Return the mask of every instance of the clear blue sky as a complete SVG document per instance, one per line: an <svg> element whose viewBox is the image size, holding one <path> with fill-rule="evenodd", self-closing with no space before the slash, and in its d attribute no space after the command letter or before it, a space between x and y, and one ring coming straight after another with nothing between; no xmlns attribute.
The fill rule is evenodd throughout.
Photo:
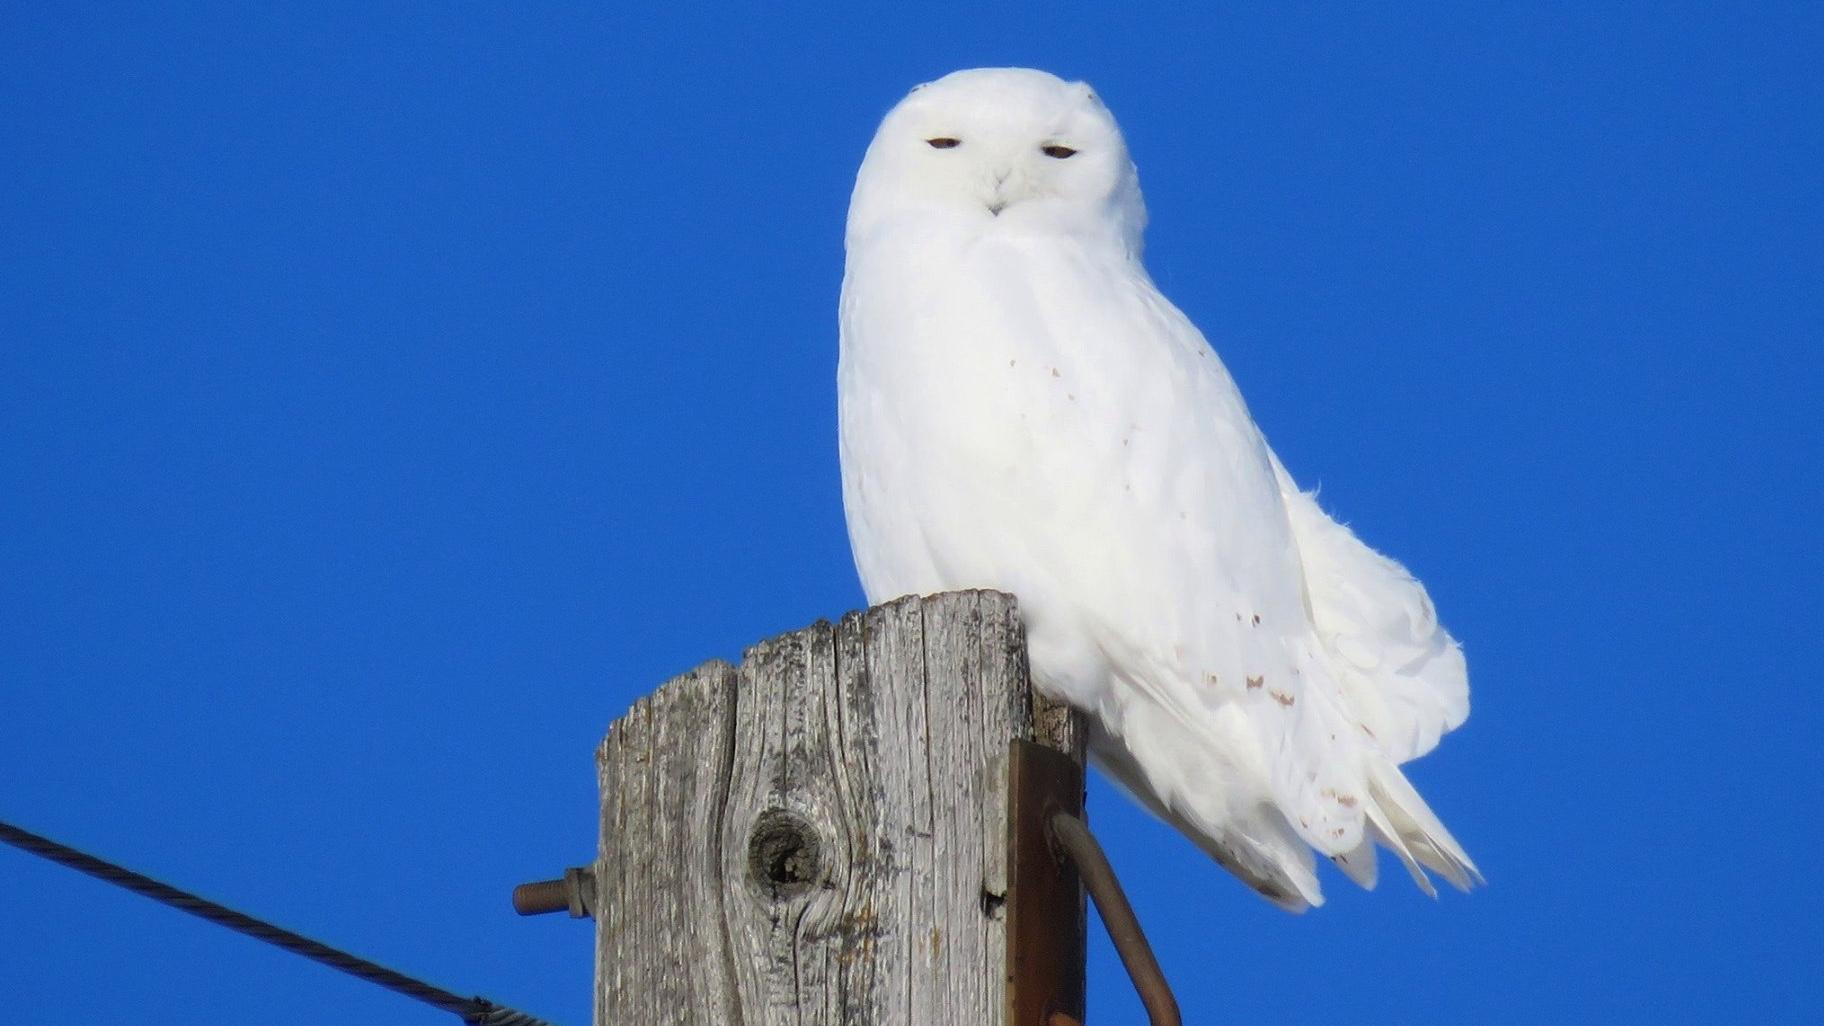
<svg viewBox="0 0 1824 1026"><path fill-rule="evenodd" d="M879 117L910 85L962 66L1025 64L1092 81L1125 125L1152 211L1150 267L1223 354L1285 462L1363 535L1417 571L1469 652L1475 712L1412 776L1488 873L1488 890L1426 901L1395 873L1372 895L1329 876L1330 905L1301 919L1276 912L1102 787L1092 808L1192 1023L1818 1021L1822 1018L1819 550L1824 9L1814 5L1518 5L1142 11L1138 6L686 6L261 4L7 6L0 29L0 815L450 986L577 1026L589 1021L589 925L511 916L508 887L591 858L596 830L592 746L635 697L695 663L858 605L839 503L832 397L842 222L854 169ZM10 1018L36 1024L456 1021L11 850L0 850L0 986ZM1092 1024L1142 1021L1109 951L1092 952Z"/></svg>

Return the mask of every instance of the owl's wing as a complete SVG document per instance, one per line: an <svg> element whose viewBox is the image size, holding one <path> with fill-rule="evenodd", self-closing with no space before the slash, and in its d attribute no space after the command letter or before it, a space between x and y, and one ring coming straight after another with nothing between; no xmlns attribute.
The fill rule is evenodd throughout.
<svg viewBox="0 0 1824 1026"><path fill-rule="evenodd" d="M1472 863L1396 766L1432 746L1468 713L1462 654L1440 627L1422 588L1398 565L1367 548L1294 486L1256 429L1231 379L1190 322L1161 299L1132 335L1153 338L1176 359L1172 370L1149 378L1171 382L1170 394L1140 395L1132 419L1160 418L1164 429L1113 454L1135 487L1095 491L1122 499L1123 568L1069 590L1096 599L1107 615L1103 644L1118 675L1144 701L1124 714L1126 744L1175 822L1230 850L1252 848L1281 864L1306 900L1315 902L1315 881L1286 850L1286 834L1302 838L1364 885L1372 884L1376 841L1395 852L1424 890L1433 889L1421 866L1465 888L1477 875ZM1209 753L1256 753L1282 828L1249 801L1234 767L1208 765ZM1080 567L1086 547L1080 537L1057 564ZM1085 448L1072 447L1070 456L1082 466Z"/></svg>
<svg viewBox="0 0 1824 1026"><path fill-rule="evenodd" d="M1301 492L1276 457L1273 464L1304 570L1309 612L1346 701L1346 712L1396 764L1415 758L1433 749L1443 733L1462 725L1470 711L1466 667L1460 646L1440 624L1424 587L1401 565L1373 550L1321 510L1313 493Z"/></svg>
<svg viewBox="0 0 1824 1026"><path fill-rule="evenodd" d="M1313 496L1298 490L1275 457L1273 465L1304 574L1306 611L1315 631L1297 660L1301 668L1297 708L1278 718L1256 702L1254 718L1268 744L1277 746L1273 783L1274 799L1303 836L1364 887L1373 885L1375 842L1395 852L1423 890L1434 890L1420 867L1432 869L1463 890L1481 877L1471 860L1398 769L1398 764L1431 749L1443 732L1461 724L1468 712L1466 671L1459 646L1440 626L1422 586L1396 563L1370 549L1319 509Z"/></svg>

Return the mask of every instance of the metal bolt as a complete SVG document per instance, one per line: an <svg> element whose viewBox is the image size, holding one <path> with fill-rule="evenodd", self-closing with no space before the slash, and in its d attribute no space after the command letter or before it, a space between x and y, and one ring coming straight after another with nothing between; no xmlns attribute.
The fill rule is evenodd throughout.
<svg viewBox="0 0 1824 1026"><path fill-rule="evenodd" d="M593 867L572 867L565 870L563 878L521 884L514 889L512 896L513 907L518 914L526 916L568 911L573 919L593 916L595 897Z"/></svg>

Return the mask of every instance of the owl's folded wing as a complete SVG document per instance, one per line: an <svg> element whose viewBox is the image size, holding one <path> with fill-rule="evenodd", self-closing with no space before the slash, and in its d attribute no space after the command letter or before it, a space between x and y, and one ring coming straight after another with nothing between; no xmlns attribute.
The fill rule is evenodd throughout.
<svg viewBox="0 0 1824 1026"><path fill-rule="evenodd" d="M1469 711L1467 672L1460 645L1442 628L1424 588L1403 566L1366 546L1350 530L1324 513L1312 494L1301 492L1275 458L1274 465L1303 565L1309 611L1340 687L1347 712L1395 764L1430 752L1444 733L1464 723Z"/></svg>

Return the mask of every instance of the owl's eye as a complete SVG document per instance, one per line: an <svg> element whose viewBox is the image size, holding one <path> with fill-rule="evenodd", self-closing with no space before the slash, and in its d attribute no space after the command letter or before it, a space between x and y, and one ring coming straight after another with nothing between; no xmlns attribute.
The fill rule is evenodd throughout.
<svg viewBox="0 0 1824 1026"><path fill-rule="evenodd" d="M1057 159L1066 159L1076 154L1077 150L1066 146L1055 144L1041 146L1041 152L1050 157Z"/></svg>
<svg viewBox="0 0 1824 1026"><path fill-rule="evenodd" d="M926 140L927 144L935 149L947 149L954 148L960 145L960 140L953 137L934 137Z"/></svg>

